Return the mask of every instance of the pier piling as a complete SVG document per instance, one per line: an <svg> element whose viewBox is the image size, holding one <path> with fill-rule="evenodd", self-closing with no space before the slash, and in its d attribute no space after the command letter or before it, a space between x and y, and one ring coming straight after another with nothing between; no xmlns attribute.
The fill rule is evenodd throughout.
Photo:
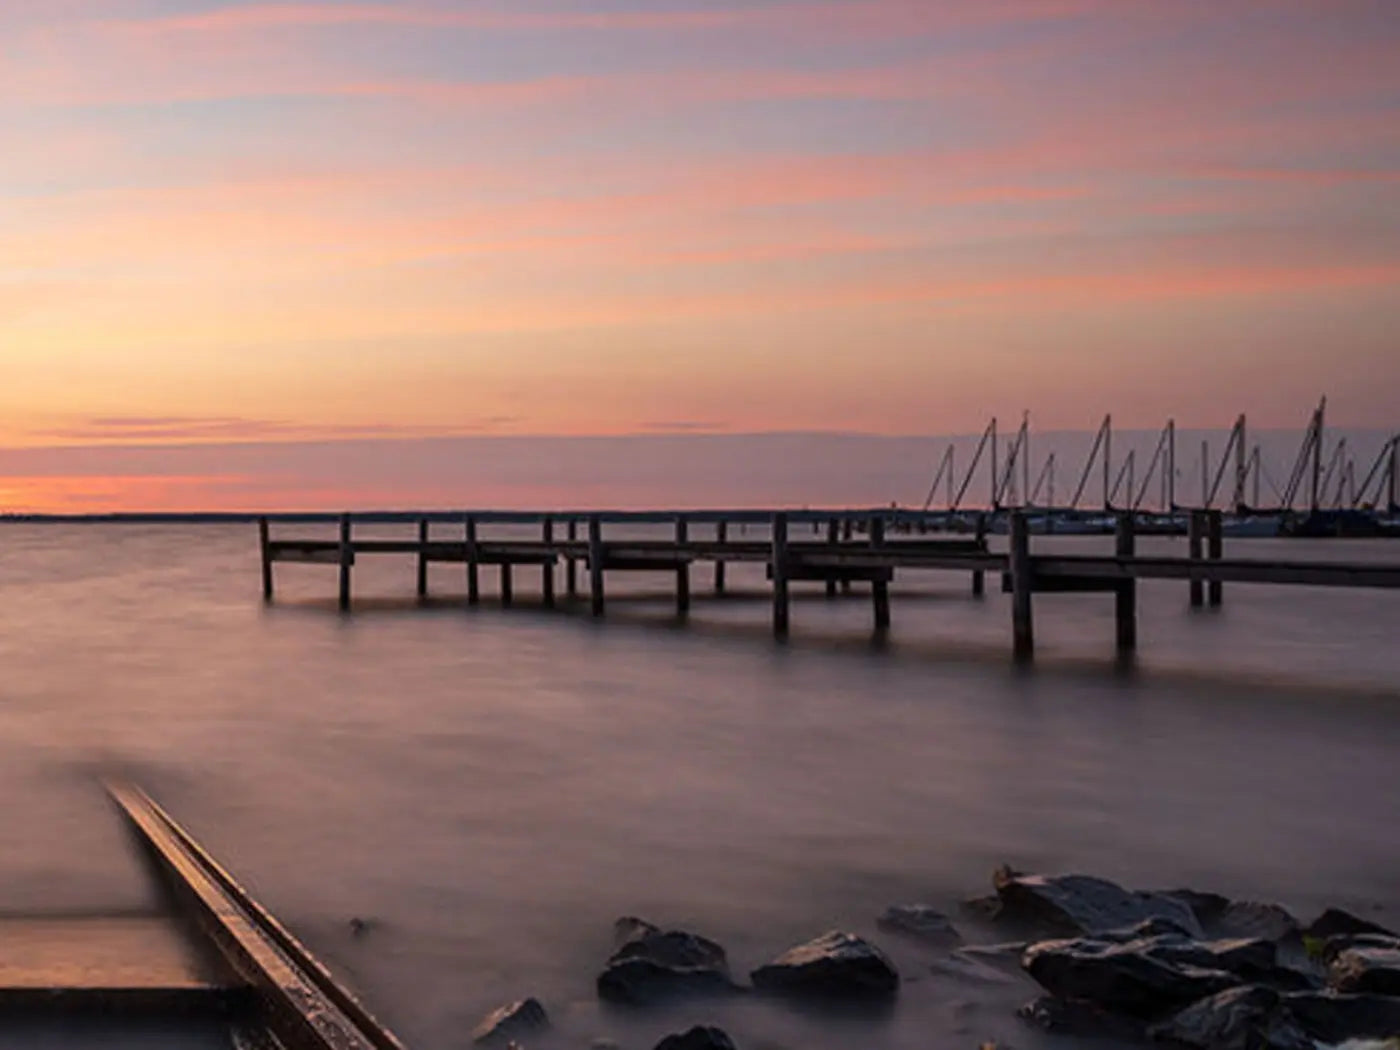
<svg viewBox="0 0 1400 1050"><path fill-rule="evenodd" d="M513 602L513 567L511 562L507 560L500 563L500 599L502 607L510 607Z"/></svg>
<svg viewBox="0 0 1400 1050"><path fill-rule="evenodd" d="M877 574L872 580L872 593L874 628L877 633L882 633L888 630L890 623L889 583L883 575ZM869 526L869 545L872 550L878 550L884 546L885 538L885 519L879 515L870 519Z"/></svg>
<svg viewBox="0 0 1400 1050"><path fill-rule="evenodd" d="M770 555L773 592L773 628L776 638L786 638L789 632L789 611L788 558L788 519L786 514L778 513L773 516L771 528L771 551Z"/></svg>
<svg viewBox="0 0 1400 1050"><path fill-rule="evenodd" d="M1207 544L1208 560L1218 561L1223 558L1223 513L1218 510L1207 511ZM1223 599L1223 582L1217 578L1212 578L1208 584L1208 603L1210 607L1220 607Z"/></svg>
<svg viewBox="0 0 1400 1050"><path fill-rule="evenodd" d="M555 570L554 561L548 560L542 567L542 601L545 608L551 609L555 607L555 581L554 576ZM553 545L554 539L554 522L552 517L545 516L542 523L542 539L547 548Z"/></svg>
<svg viewBox="0 0 1400 1050"><path fill-rule="evenodd" d="M828 522L827 539L828 544L834 548L838 545L840 523L837 518L832 518ZM830 575L826 581L825 586L826 597L829 599L837 597L837 580L835 575Z"/></svg>
<svg viewBox="0 0 1400 1050"><path fill-rule="evenodd" d="M1008 565L1012 588L1013 651L1016 660L1024 662L1032 658L1034 649L1032 593L1033 589L1033 571L1030 553L1029 524L1024 512L1016 511L1011 514L1009 524L1009 554Z"/></svg>
<svg viewBox="0 0 1400 1050"><path fill-rule="evenodd" d="M849 543L853 540L854 531L853 520L849 517L845 517L842 527L842 542ZM847 594L851 593L852 587L852 581L848 578L841 579L840 588L843 594Z"/></svg>
<svg viewBox="0 0 1400 1050"><path fill-rule="evenodd" d="M272 602L274 595L274 589L273 566L270 543L270 525L267 517L259 517L258 524L261 559L261 574L264 602Z"/></svg>
<svg viewBox="0 0 1400 1050"><path fill-rule="evenodd" d="M985 593L985 572L979 569L972 571L971 590L974 597L983 597ZM985 540L987 532L986 514L979 513L976 518L975 537L979 545L985 544Z"/></svg>
<svg viewBox="0 0 1400 1050"><path fill-rule="evenodd" d="M683 617L690 611L690 572L684 549L688 541L688 519L683 515L678 515L675 524L675 535L679 560L676 570L676 610L678 616Z"/></svg>
<svg viewBox="0 0 1400 1050"><path fill-rule="evenodd" d="M351 537L351 517L349 513L343 513L340 519L340 530L338 558L339 570L339 608L343 611L349 611L351 603L351 567L353 563L354 555Z"/></svg>
<svg viewBox="0 0 1400 1050"><path fill-rule="evenodd" d="M421 518L418 523L418 533L419 549L417 557L417 595L420 600L426 598L428 593L428 569L427 546L429 539L429 521L425 518Z"/></svg>
<svg viewBox="0 0 1400 1050"><path fill-rule="evenodd" d="M602 525L600 515L594 514L588 518L588 530L591 612L594 617L601 617L605 610L604 579L604 551L602 539Z"/></svg>
<svg viewBox="0 0 1400 1050"><path fill-rule="evenodd" d="M465 559L468 591L467 600L469 605L477 605L480 599L479 580L479 552L477 536L477 523L474 516L468 515L465 520Z"/></svg>
<svg viewBox="0 0 1400 1050"><path fill-rule="evenodd" d="M1136 601L1136 580L1130 577L1117 581L1115 589L1116 648L1121 654L1136 650L1137 640ZM1115 555L1120 558L1132 558L1135 554L1135 516L1130 512L1122 512L1117 516L1115 531Z"/></svg>
<svg viewBox="0 0 1400 1050"><path fill-rule="evenodd" d="M726 582L726 562L722 556L716 556L714 570L714 594L719 595L725 594ZM719 520L716 525L716 539L719 544L724 544L728 542L728 523L724 520Z"/></svg>
<svg viewBox="0 0 1400 1050"><path fill-rule="evenodd" d="M566 558L566 593L570 599L576 598L578 593L577 580L577 560L571 552ZM578 537L577 519L570 518L567 525L567 539L572 543L577 541Z"/></svg>
<svg viewBox="0 0 1400 1050"><path fill-rule="evenodd" d="M1203 559L1203 543L1205 531L1205 511L1191 510L1188 520L1188 557L1194 566ZM1193 572L1189 584L1189 599L1191 608L1201 608L1204 604L1204 580Z"/></svg>

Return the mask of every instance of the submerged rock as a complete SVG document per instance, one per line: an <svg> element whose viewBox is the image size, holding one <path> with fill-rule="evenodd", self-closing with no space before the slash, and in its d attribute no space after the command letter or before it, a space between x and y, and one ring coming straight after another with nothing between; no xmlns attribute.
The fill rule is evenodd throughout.
<svg viewBox="0 0 1400 1050"><path fill-rule="evenodd" d="M1284 995L1284 1003L1308 1034L1320 1042L1331 1044L1341 1043L1351 1039L1384 1039L1400 1035L1400 997L1363 994L1350 995L1333 992L1304 992Z"/></svg>
<svg viewBox="0 0 1400 1050"><path fill-rule="evenodd" d="M685 1032L667 1036L656 1045L655 1050L736 1050L735 1045L726 1032L715 1026L695 1026Z"/></svg>
<svg viewBox="0 0 1400 1050"><path fill-rule="evenodd" d="M859 937L839 931L832 931L807 943L794 947L751 973L753 984L764 991L855 999L883 998L895 995L899 985L899 975L890 961L880 949Z"/></svg>
<svg viewBox="0 0 1400 1050"><path fill-rule="evenodd" d="M1022 972L1021 959L1028 944L1024 942L1009 942L995 945L968 945L951 952L945 963L933 963L931 968L935 973L946 972L987 983L1007 983L1006 978L1010 975L1019 976Z"/></svg>
<svg viewBox="0 0 1400 1050"><path fill-rule="evenodd" d="M1084 1000L1066 999L1050 996L1043 996L1019 1008L1018 1015L1025 1021L1051 1034L1084 1038L1120 1039L1126 1041L1136 1041L1144 1035L1142 1023L1122 1015L1113 1013L1094 1003Z"/></svg>
<svg viewBox="0 0 1400 1050"><path fill-rule="evenodd" d="M1153 939L1120 943L1085 938L1076 940L1050 941L1030 946L1023 957L1023 967L1045 989L1060 998L1089 1000L1110 1011L1150 1019L1243 983L1237 975L1221 969L1200 966L1180 958L1162 957L1152 953Z"/></svg>
<svg viewBox="0 0 1400 1050"><path fill-rule="evenodd" d="M1391 940L1388 944L1381 938L1374 938L1383 943L1372 945L1356 944L1341 951L1331 960L1329 975L1330 984L1342 993L1371 993L1389 996L1400 996L1400 940Z"/></svg>
<svg viewBox="0 0 1400 1050"><path fill-rule="evenodd" d="M892 905L876 920L879 928L888 932L898 933L938 947L947 947L961 944L962 939L947 916L926 904Z"/></svg>
<svg viewBox="0 0 1400 1050"><path fill-rule="evenodd" d="M1280 995L1271 989L1256 986L1231 989L1197 1002L1183 1009L1169 1020L1150 1029L1153 1038L1203 1050L1313 1050L1313 1042L1284 1004Z"/></svg>
<svg viewBox="0 0 1400 1050"><path fill-rule="evenodd" d="M522 1036L549 1028L549 1020L545 1009L537 999L527 998L501 1007L485 1017L473 1031L473 1041L478 1044L501 1044L508 1043Z"/></svg>
<svg viewBox="0 0 1400 1050"><path fill-rule="evenodd" d="M724 949L715 942L685 931L665 931L643 920L630 917L618 920L616 927L617 947L597 981L599 998L615 1003L644 1004L683 993L715 993L735 990Z"/></svg>
<svg viewBox="0 0 1400 1050"><path fill-rule="evenodd" d="M1167 919L1189 935L1200 937L1205 935L1194 912L1186 903L1170 895L1130 891L1108 880L1086 875L1023 875L1002 867L994 874L994 883L1001 905L998 921L1010 921L1071 936L1094 935L1130 927L1154 918Z"/></svg>

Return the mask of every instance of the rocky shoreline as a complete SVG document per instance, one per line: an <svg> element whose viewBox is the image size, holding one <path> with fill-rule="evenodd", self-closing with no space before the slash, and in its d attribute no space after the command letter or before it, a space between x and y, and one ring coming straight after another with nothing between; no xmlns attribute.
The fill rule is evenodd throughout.
<svg viewBox="0 0 1400 1050"><path fill-rule="evenodd" d="M1305 925L1280 906L1190 890L1134 891L1093 875L1030 875L1003 867L993 874L994 894L963 905L968 921L1003 935L994 943L968 944L953 919L926 905L894 905L876 920L880 931L915 941L939 955L925 972L948 978L1023 972L1045 993L1019 1009L1021 1020L1076 1047L1093 1038L1195 1050L1400 1050L1400 934L1334 907ZM836 929L789 948L750 972L748 985L734 980L724 947L688 930L666 930L634 916L616 922L613 949L596 981L598 999L627 1010L682 998L757 995L815 1003L889 1008L900 994L901 974L883 950L862 937ZM548 1012L535 998L505 1005L482 1020L472 1037L480 1045L520 1048L549 1028ZM663 1038L654 1050L735 1050L733 1041L720 1027L699 1026Z"/></svg>

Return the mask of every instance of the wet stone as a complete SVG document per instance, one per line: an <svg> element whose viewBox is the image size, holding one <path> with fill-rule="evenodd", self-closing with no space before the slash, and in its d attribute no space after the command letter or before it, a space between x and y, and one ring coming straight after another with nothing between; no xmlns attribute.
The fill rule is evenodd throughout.
<svg viewBox="0 0 1400 1050"><path fill-rule="evenodd" d="M1271 989L1259 987L1243 987L1225 991L1190 1005L1169 1020L1150 1029L1152 1038L1202 1050L1312 1050L1313 1042L1284 1004L1280 995Z"/></svg>
<svg viewBox="0 0 1400 1050"><path fill-rule="evenodd" d="M899 976L892 963L879 948L857 936L839 931L833 931L791 949L750 974L756 988L770 992L851 999L887 998L896 995L899 985Z"/></svg>
<svg viewBox="0 0 1400 1050"><path fill-rule="evenodd" d="M1317 941L1324 941L1340 935L1372 934L1395 937L1400 935L1380 925L1337 908L1329 908L1302 930L1304 936Z"/></svg>
<svg viewBox="0 0 1400 1050"><path fill-rule="evenodd" d="M549 1027L548 1015L538 999L529 998L505 1005L485 1017L473 1032L473 1041L478 1044L503 1045L523 1036L543 1031Z"/></svg>
<svg viewBox="0 0 1400 1050"><path fill-rule="evenodd" d="M1122 1015L1113 1013L1090 1001L1043 996L1019 1008L1018 1015L1026 1022L1051 1034L1084 1038L1118 1039L1128 1041L1141 1039L1145 1031L1142 1023Z"/></svg>
<svg viewBox="0 0 1400 1050"><path fill-rule="evenodd" d="M725 951L718 943L685 931L666 931L643 920L629 917L619 920L615 928L617 947L597 981L598 997L610 1002L637 1005L651 1003L678 995L699 993L712 994L734 991Z"/></svg>
<svg viewBox="0 0 1400 1050"><path fill-rule="evenodd" d="M1285 996L1284 1001L1288 1009L1310 1036L1322 1043L1335 1044L1354 1039L1378 1039L1394 1037L1400 1030L1400 997L1363 994L1351 995L1327 991L1296 993Z"/></svg>
<svg viewBox="0 0 1400 1050"><path fill-rule="evenodd" d="M673 1034L664 1038L656 1045L655 1050L736 1050L735 1045L726 1032L715 1026L696 1026L683 1033Z"/></svg>
<svg viewBox="0 0 1400 1050"><path fill-rule="evenodd" d="M1130 891L1108 880L1081 874L1057 875L1024 875L1003 867L994 874L994 884L1002 906L997 921L1018 923L1030 928L1044 928L1068 936L1093 935L1135 926L1152 918L1166 919L1190 935L1200 937L1205 935L1192 909L1179 899L1165 894Z"/></svg>
<svg viewBox="0 0 1400 1050"><path fill-rule="evenodd" d="M1089 1000L1110 1011L1150 1019L1243 983L1237 975L1223 970L1157 956L1152 952L1153 940L1137 941L1121 944L1091 939L1042 942L1027 949L1022 962L1027 972L1048 991L1060 998Z"/></svg>
<svg viewBox="0 0 1400 1050"><path fill-rule="evenodd" d="M1330 962L1329 983L1341 993L1371 993L1389 996L1400 996L1400 939L1374 946L1356 945L1343 950Z"/></svg>

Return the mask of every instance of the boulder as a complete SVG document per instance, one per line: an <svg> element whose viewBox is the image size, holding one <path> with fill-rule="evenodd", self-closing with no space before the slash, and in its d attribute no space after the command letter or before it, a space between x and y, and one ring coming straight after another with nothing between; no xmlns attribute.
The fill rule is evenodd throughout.
<svg viewBox="0 0 1400 1050"><path fill-rule="evenodd" d="M1329 972L1329 983L1341 993L1370 993L1389 996L1400 996L1400 939L1390 943L1377 946L1355 945L1342 950L1331 962Z"/></svg>
<svg viewBox="0 0 1400 1050"><path fill-rule="evenodd" d="M715 942L685 931L665 931L643 920L625 917L616 924L617 947L597 981L598 997L611 1002L638 1005L686 993L717 993L735 990L724 949Z"/></svg>
<svg viewBox="0 0 1400 1050"><path fill-rule="evenodd" d="M549 1027L549 1020L545 1009L537 999L527 998L503 1006L487 1015L472 1032L473 1041L478 1044L507 1044L523 1036L544 1030Z"/></svg>
<svg viewBox="0 0 1400 1050"><path fill-rule="evenodd" d="M1277 905L1251 901L1234 901L1221 895L1184 889L1165 891L1162 895L1182 901L1190 908L1207 936L1213 938L1256 938L1280 942L1297 936L1301 929L1297 920L1285 909Z"/></svg>
<svg viewBox="0 0 1400 1050"><path fill-rule="evenodd" d="M921 904L890 906L877 920L877 925L882 930L903 935L937 947L949 947L961 944L962 939L947 916L931 907Z"/></svg>
<svg viewBox="0 0 1400 1050"><path fill-rule="evenodd" d="M1400 949L1400 939L1386 935L1362 933L1364 934L1346 934L1334 936L1323 942L1319 955L1323 962L1330 964L1346 950L1358 948L1367 949Z"/></svg>
<svg viewBox="0 0 1400 1050"><path fill-rule="evenodd" d="M655 1050L736 1050L735 1045L726 1032L715 1026L695 1026L685 1032L667 1036L656 1045Z"/></svg>
<svg viewBox="0 0 1400 1050"><path fill-rule="evenodd" d="M1351 1039L1384 1039L1400 1034L1400 997L1363 994L1354 995L1315 991L1284 995L1284 1003L1308 1034L1320 1042L1331 1044L1342 1043Z"/></svg>
<svg viewBox="0 0 1400 1050"><path fill-rule="evenodd" d="M1340 909L1329 908L1302 930L1304 936L1320 942L1341 935L1374 934L1392 937L1400 936L1393 931Z"/></svg>
<svg viewBox="0 0 1400 1050"><path fill-rule="evenodd" d="M859 937L839 931L831 931L807 943L794 947L750 974L755 987L770 992L856 999L885 998L895 996L899 985L899 975L890 961L880 949Z"/></svg>
<svg viewBox="0 0 1400 1050"><path fill-rule="evenodd" d="M1002 906L997 921L1011 921L1033 928L1043 928L1064 936L1094 935L1134 926L1149 919L1160 918L1168 920L1192 936L1201 937L1204 933L1192 909L1180 900L1166 894L1133 892L1105 879L1077 874L1053 876L1020 874L1003 867L994 874L994 884Z"/></svg>
<svg viewBox="0 0 1400 1050"><path fill-rule="evenodd" d="M1054 1035L1091 1039L1112 1039L1126 1041L1139 1041L1144 1033L1144 1026L1134 1019L1112 1013L1089 1001L1043 996L1019 1008L1017 1015L1030 1024Z"/></svg>
<svg viewBox="0 0 1400 1050"><path fill-rule="evenodd" d="M1242 987L1225 991L1190 1005L1165 1022L1150 1029L1152 1038L1202 1050L1312 1050L1314 1044L1284 1004L1280 995L1272 989L1257 987Z"/></svg>
<svg viewBox="0 0 1400 1050"><path fill-rule="evenodd" d="M1152 953L1153 939L1120 943L1085 938L1077 940L1048 941L1030 946L1023 956L1023 967L1043 988L1060 998L1089 1000L1112 1012L1148 1019L1175 1011L1195 1001L1243 983L1237 975L1220 969L1204 967Z"/></svg>

